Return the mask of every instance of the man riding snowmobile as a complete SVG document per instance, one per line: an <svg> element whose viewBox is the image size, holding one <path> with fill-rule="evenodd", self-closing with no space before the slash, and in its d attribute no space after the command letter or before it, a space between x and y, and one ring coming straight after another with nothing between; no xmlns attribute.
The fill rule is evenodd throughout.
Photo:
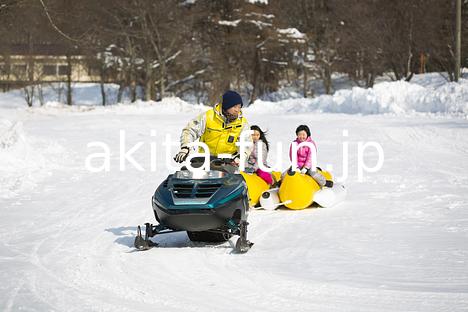
<svg viewBox="0 0 468 312"><path fill-rule="evenodd" d="M181 149L173 159L180 164L186 160L190 152L189 143L199 140L207 145L211 156L216 157L221 154L227 154L232 155L234 163L238 165L242 156L244 160L248 159L251 149L250 143L245 150L244 155L240 155L239 147L236 144L242 135L248 142L252 141L251 136L242 132L250 130L246 119L242 114L242 110L243 102L241 97L236 91L228 91L223 94L221 102L217 104L211 109L206 112L201 114L189 122L182 132L180 139Z"/></svg>
<svg viewBox="0 0 468 312"><path fill-rule="evenodd" d="M181 149L173 159L182 164L187 158L190 151L190 143L199 140L208 146L211 160L209 169L202 174L189 171L186 167L168 176L159 186L153 195L152 202L153 209L158 225L145 223L146 230L144 237L139 225L134 245L138 250L145 250L158 245L149 239L157 235L181 231L186 231L190 240L206 242L224 242L234 235L239 236L234 248L236 252L246 253L253 244L247 238L247 218L249 206L247 185L237 167L241 161L245 161L248 157L251 149L250 145L241 147L235 144L243 137L247 142L251 141L251 136L242 132L250 130L247 124L247 120L242 115L241 110L243 103L239 94L233 91L228 91L222 96L222 101L209 110L188 123L181 133ZM194 168L198 167L199 157L195 157L190 160ZM240 151L245 154L240 156Z"/></svg>

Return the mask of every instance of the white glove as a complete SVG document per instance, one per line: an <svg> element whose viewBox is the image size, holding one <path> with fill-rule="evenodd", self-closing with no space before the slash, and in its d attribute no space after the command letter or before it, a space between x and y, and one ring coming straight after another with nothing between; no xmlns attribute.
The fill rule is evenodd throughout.
<svg viewBox="0 0 468 312"><path fill-rule="evenodd" d="M187 147L182 147L178 153L174 158L175 161L179 163L180 163L184 162L187 158L189 153L189 148Z"/></svg>
<svg viewBox="0 0 468 312"><path fill-rule="evenodd" d="M306 174L308 170L308 168L303 168L300 170L301 174Z"/></svg>
<svg viewBox="0 0 468 312"><path fill-rule="evenodd" d="M236 153L233 158L232 163L233 165L238 166L240 165L240 155Z"/></svg>

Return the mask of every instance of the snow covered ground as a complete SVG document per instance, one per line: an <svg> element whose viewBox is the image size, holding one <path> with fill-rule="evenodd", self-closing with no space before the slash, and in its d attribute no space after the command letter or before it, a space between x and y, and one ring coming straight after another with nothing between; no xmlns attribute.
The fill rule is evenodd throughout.
<svg viewBox="0 0 468 312"><path fill-rule="evenodd" d="M188 120L206 107L188 105L177 99L168 99L161 103L80 108L57 105L31 109L17 108L0 97L0 311L365 311L468 311L468 123L465 111L441 111L431 114L406 111L362 111L355 114L333 113L304 104L297 110L283 103L266 108L256 104L245 111L249 121L268 130L268 136L273 145L270 162L277 160L275 143L281 142L285 145L293 139L295 126L308 123L319 146L319 163L323 166L331 163L337 176L343 175L343 143L349 146L348 198L343 204L327 209L256 211L250 213L250 238L256 245L245 255L232 254L229 244L207 245L191 243L184 232L154 239L162 246L146 252L134 252L132 245L137 225L153 220L150 200L154 190L171 171L160 164L155 172L150 170L150 143L156 143L158 162L164 161L163 137L167 132L175 138ZM379 142L385 153L384 165L378 172L365 174L363 181L358 181L358 142ZM92 173L85 169L86 156L99 150L86 147L91 141L102 141L111 148L110 172ZM119 171L119 132L126 130L126 151L141 140L143 146L133 155L146 171L138 171L128 163L125 171ZM423 87L453 95L454 103L467 103L466 82L460 85L429 83ZM404 108L409 102L422 103L421 97L428 96L427 89L411 99L395 98L392 103ZM365 154L365 164L373 167L379 155L370 147ZM384 107L384 97L376 96L376 103ZM376 87L368 93L384 94ZM395 85L385 87L391 93ZM156 130L157 136L151 136L151 130ZM407 86L400 86L400 95ZM280 157L285 161L287 157L283 152ZM352 95L344 95L347 102Z"/></svg>

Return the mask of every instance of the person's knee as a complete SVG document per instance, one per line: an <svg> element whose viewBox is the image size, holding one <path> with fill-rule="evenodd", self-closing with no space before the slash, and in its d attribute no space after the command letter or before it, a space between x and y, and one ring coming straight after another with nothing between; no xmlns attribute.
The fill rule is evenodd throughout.
<svg viewBox="0 0 468 312"><path fill-rule="evenodd" d="M312 178L322 187L326 184L326 180L324 176L318 172L309 170L309 173Z"/></svg>

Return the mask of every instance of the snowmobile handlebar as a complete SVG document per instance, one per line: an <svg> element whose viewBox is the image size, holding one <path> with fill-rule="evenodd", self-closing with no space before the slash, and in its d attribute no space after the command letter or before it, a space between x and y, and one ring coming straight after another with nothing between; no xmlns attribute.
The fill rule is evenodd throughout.
<svg viewBox="0 0 468 312"><path fill-rule="evenodd" d="M213 156L210 156L210 165L214 166L218 166L232 164L233 162L233 158L221 158ZM190 160L192 166L200 164L201 167L204 163L206 158L202 157L195 157Z"/></svg>
<svg viewBox="0 0 468 312"><path fill-rule="evenodd" d="M225 171L226 172L233 173L237 170L237 166L233 164L234 160L231 158L221 158L213 156L211 156L210 159L210 166L211 170ZM192 168L196 168L201 167L204 165L205 159L204 157L195 157L190 160Z"/></svg>

